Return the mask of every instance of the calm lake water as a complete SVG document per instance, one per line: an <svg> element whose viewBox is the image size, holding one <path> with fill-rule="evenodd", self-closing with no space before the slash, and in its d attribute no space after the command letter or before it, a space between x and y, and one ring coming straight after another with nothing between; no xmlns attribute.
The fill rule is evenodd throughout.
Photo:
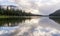
<svg viewBox="0 0 60 36"><path fill-rule="evenodd" d="M56 18L42 17L32 17L27 19L25 18L4 18L6 19L0 18L0 36L60 36L60 19Z"/></svg>

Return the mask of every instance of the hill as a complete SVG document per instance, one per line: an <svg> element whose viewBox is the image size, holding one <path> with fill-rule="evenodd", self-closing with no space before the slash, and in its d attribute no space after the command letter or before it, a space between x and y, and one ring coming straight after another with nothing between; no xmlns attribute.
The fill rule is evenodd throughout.
<svg viewBox="0 0 60 36"><path fill-rule="evenodd" d="M48 16L60 16L60 9L58 10L57 10L53 13Z"/></svg>

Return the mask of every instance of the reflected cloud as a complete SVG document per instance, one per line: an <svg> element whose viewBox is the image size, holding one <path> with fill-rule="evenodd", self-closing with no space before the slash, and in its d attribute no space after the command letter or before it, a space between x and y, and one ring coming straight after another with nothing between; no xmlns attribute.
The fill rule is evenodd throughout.
<svg viewBox="0 0 60 36"><path fill-rule="evenodd" d="M21 22L17 24L19 25L12 27L0 27L0 33L1 31L0 35L2 36L6 35L7 36L60 36L60 27L59 29L60 25L55 22L47 17L41 17L37 18L33 18L29 20L26 20L21 23Z"/></svg>
<svg viewBox="0 0 60 36"><path fill-rule="evenodd" d="M32 18L24 18L20 17L22 18L0 18L0 36L12 36L16 34L15 31L19 28L21 27L17 26L23 23L21 22L26 22L24 21Z"/></svg>
<svg viewBox="0 0 60 36"><path fill-rule="evenodd" d="M14 26L16 27L0 27L0 36L8 36L9 35L10 36L12 32L13 34L15 31L18 27L19 26Z"/></svg>
<svg viewBox="0 0 60 36"><path fill-rule="evenodd" d="M60 31L59 30L60 30L59 28L60 26L57 25L57 24L55 24L56 23L51 20L47 17L36 18L36 19L27 20L22 24L22 26L20 25L19 26L21 26L20 29L18 29L20 31L15 35L14 36L60 36ZM37 22L35 20L37 20ZM35 22L33 22L34 20ZM27 21L29 21L27 22ZM32 22L33 22L33 23ZM50 23L49 23L50 22Z"/></svg>
<svg viewBox="0 0 60 36"><path fill-rule="evenodd" d="M53 28L47 27L38 26L37 29L36 27L34 33L33 31L34 35L35 36L60 36L60 32L59 30ZM59 34L59 35L58 35L58 34Z"/></svg>

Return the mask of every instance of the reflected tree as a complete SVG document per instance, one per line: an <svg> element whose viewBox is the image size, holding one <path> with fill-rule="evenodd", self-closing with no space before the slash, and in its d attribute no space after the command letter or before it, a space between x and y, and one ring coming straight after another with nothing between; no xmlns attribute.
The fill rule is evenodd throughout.
<svg viewBox="0 0 60 36"><path fill-rule="evenodd" d="M21 23L26 20L30 20L32 18L24 18L20 17L22 18L0 18L0 26L10 26L11 27L19 25L18 23Z"/></svg>

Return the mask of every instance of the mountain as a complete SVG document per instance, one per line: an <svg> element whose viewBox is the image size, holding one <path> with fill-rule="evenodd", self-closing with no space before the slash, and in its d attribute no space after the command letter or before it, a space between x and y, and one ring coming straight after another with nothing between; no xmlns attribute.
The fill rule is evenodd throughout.
<svg viewBox="0 0 60 36"><path fill-rule="evenodd" d="M60 16L60 9L58 10L57 10L53 13L48 16Z"/></svg>
<svg viewBox="0 0 60 36"><path fill-rule="evenodd" d="M54 21L59 24L60 24L60 18L58 17L56 18L50 17L48 18Z"/></svg>

